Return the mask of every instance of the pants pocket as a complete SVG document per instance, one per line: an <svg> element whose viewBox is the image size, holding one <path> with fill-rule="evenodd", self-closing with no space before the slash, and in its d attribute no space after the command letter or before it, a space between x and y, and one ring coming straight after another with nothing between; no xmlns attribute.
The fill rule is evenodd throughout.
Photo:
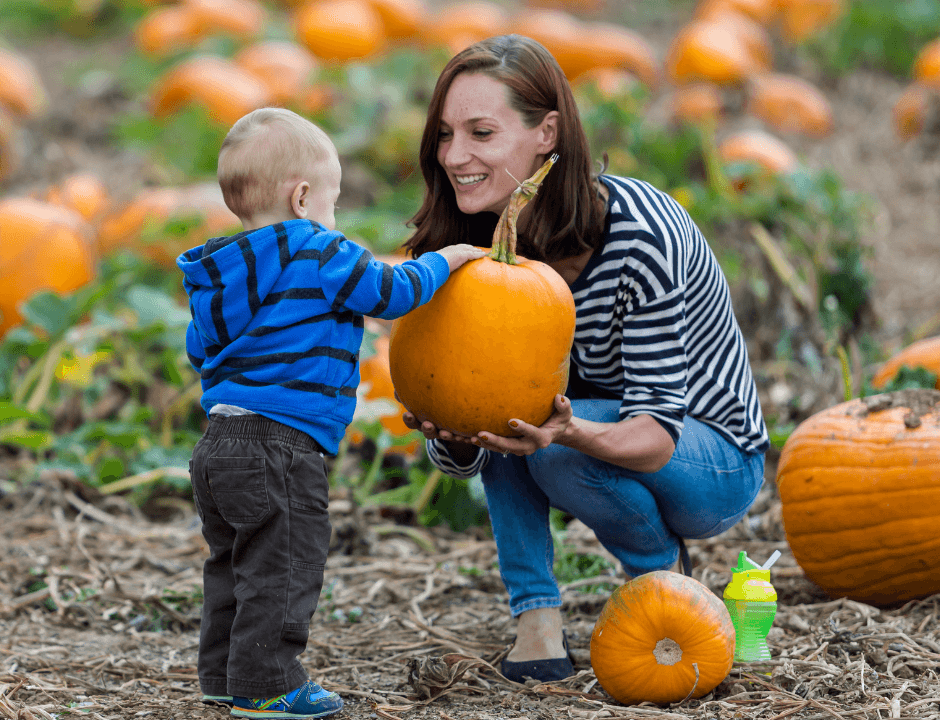
<svg viewBox="0 0 940 720"><path fill-rule="evenodd" d="M265 459L261 457L210 457L207 461L207 471L209 488L219 512L226 522L233 524L258 523L266 517L270 511L270 506L266 484L266 474Z"/></svg>
<svg viewBox="0 0 940 720"><path fill-rule="evenodd" d="M316 609L322 588L331 532L328 509L328 482L323 459L318 454L293 451L286 480L288 500L290 556L291 563L286 615L283 634L285 640L305 643L310 621Z"/></svg>

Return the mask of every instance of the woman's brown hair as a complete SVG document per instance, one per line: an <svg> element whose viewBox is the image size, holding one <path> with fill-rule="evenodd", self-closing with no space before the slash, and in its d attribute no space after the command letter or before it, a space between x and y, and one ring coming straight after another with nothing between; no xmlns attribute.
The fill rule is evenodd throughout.
<svg viewBox="0 0 940 720"><path fill-rule="evenodd" d="M554 150L560 157L519 221L519 254L532 259L550 261L574 256L597 246L602 237L606 209L595 188L589 147L570 86L558 63L545 47L536 41L520 35L503 35L481 41L465 49L452 58L439 77L430 102L420 148L420 167L426 183L423 205L409 222L417 230L404 246L415 256L457 243L489 246L498 218L494 213L465 214L458 209L453 188L437 157L439 128L446 95L455 77L464 72L483 73L507 86L510 106L520 114L526 127L536 127L551 110L559 113L557 142Z"/></svg>

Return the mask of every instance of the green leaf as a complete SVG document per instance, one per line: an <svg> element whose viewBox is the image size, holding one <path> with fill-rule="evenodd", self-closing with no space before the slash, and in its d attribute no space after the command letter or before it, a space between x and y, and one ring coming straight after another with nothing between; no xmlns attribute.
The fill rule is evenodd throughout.
<svg viewBox="0 0 940 720"><path fill-rule="evenodd" d="M52 337L58 337L74 324L76 317L74 305L65 298L55 293L47 291L43 291L33 296L22 308L22 315L29 322L40 327Z"/></svg>
<svg viewBox="0 0 940 720"><path fill-rule="evenodd" d="M184 309L171 297L165 293L155 288L138 285L131 288L127 294L127 302L137 315L140 327L144 328L155 325L171 328L186 328L191 320L191 315L188 309Z"/></svg>

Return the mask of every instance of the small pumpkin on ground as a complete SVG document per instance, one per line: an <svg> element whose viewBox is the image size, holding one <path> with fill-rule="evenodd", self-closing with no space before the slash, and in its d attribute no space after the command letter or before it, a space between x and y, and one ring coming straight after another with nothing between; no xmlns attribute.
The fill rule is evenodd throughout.
<svg viewBox="0 0 940 720"><path fill-rule="evenodd" d="M575 308L570 289L560 275L547 264L515 256L517 214L535 193L554 161L554 156L531 178L522 183L513 194L497 225L490 255L470 262L458 269L429 302L395 321L390 336L390 374L402 403L421 421L429 420L440 428L469 437L484 430L503 436L510 436L509 420L515 417L538 427L554 412L554 396L567 388L570 352L575 330Z"/></svg>
<svg viewBox="0 0 940 720"><path fill-rule="evenodd" d="M905 366L914 369L921 367L938 376L936 388L940 390L940 336L935 336L917 341L907 346L887 360L878 370L872 378L872 385L876 388L883 388L893 379L901 368Z"/></svg>
<svg viewBox="0 0 940 720"><path fill-rule="evenodd" d="M655 571L637 577L616 589L604 606L595 624L590 643L591 663L599 683L610 695L623 704L647 702L665 704L704 696L725 679L733 664L735 633L729 613L722 600L698 580L672 571Z"/></svg>
<svg viewBox="0 0 940 720"><path fill-rule="evenodd" d="M793 554L806 576L832 597L844 597L882 607L940 592L940 535L936 532L940 516L940 390L920 389L893 392L845 402L815 414L799 425L785 443L776 474L786 536Z"/></svg>

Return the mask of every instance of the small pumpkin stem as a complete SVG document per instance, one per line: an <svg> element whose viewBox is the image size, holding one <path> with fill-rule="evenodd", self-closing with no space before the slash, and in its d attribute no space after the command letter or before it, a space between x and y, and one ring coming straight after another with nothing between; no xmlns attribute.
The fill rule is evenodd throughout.
<svg viewBox="0 0 940 720"><path fill-rule="evenodd" d="M697 662L693 662L692 665L695 671L695 680L693 686L689 692L683 700L679 702L679 706L688 700L691 698L696 689L700 679L700 673L699 668Z"/></svg>
<svg viewBox="0 0 940 720"><path fill-rule="evenodd" d="M531 177L520 183L510 196L509 202L500 217L497 227L494 232L492 248L488 257L498 262L509 264L517 264L516 256L517 234L517 219L523 207L534 197L548 172L558 159L558 154L553 154Z"/></svg>
<svg viewBox="0 0 940 720"><path fill-rule="evenodd" d="M664 638L659 640L653 650L653 655L659 665L674 665L681 661L683 653L680 645L670 638Z"/></svg>

